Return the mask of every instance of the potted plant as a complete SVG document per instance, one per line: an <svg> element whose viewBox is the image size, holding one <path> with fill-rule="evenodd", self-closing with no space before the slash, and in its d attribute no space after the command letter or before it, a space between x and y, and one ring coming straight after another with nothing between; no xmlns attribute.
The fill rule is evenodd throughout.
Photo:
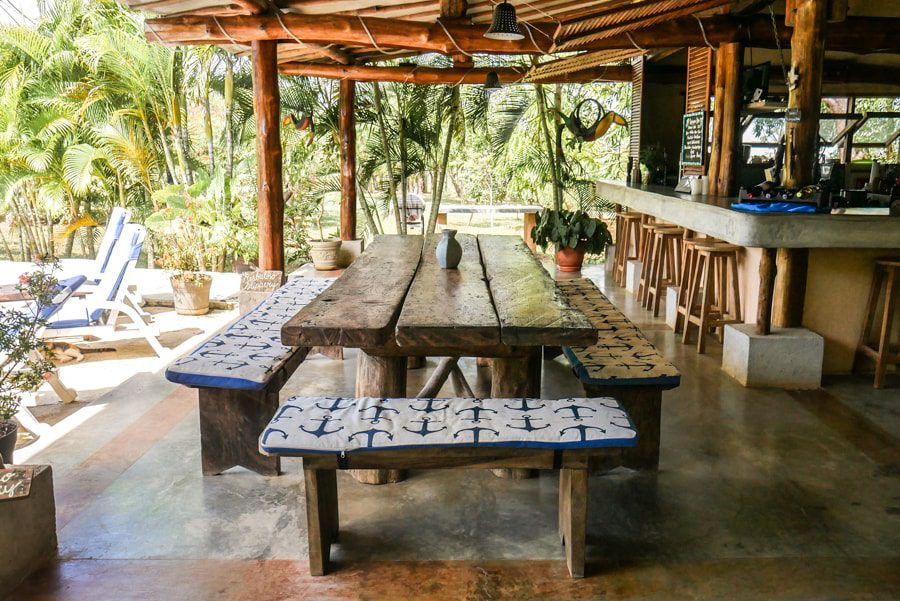
<svg viewBox="0 0 900 601"><path fill-rule="evenodd" d="M310 250L310 255L315 269L319 271L328 271L337 269L338 265L338 259L341 247L341 241L338 236L325 238L322 222L324 211L325 199L323 194L318 200L317 208L316 221L320 238L309 240Z"/></svg>
<svg viewBox="0 0 900 601"><path fill-rule="evenodd" d="M209 300L212 277L204 271L218 259L218 246L215 239L215 210L212 201L202 196L195 196L197 189L184 190L178 187L171 186L154 194L154 201L166 207L149 216L144 224L154 235L154 241L158 256L157 262L159 266L172 272L170 279L173 291L174 306L177 313L183 315L203 315L209 311Z"/></svg>
<svg viewBox="0 0 900 601"><path fill-rule="evenodd" d="M650 184L654 184L665 185L667 162L667 154L662 144L658 142L643 147L639 154L640 162L646 169L645 183Z"/></svg>
<svg viewBox="0 0 900 601"><path fill-rule="evenodd" d="M552 244L557 248L556 259L559 271L570 272L579 271L582 266L585 254L600 254L612 240L606 224L598 218L591 217L586 211L553 210L548 209L542 211L531 234L534 242L544 250Z"/></svg>
<svg viewBox="0 0 900 601"><path fill-rule="evenodd" d="M16 289L35 301L25 309L10 309L0 310L0 454L4 463L12 463L18 428L13 419L18 410L23 394L37 389L44 380L44 376L53 370L54 366L47 358L47 345L38 335L40 329L48 324L35 307L50 306L59 291L59 285L46 261L38 261L38 271L21 275Z"/></svg>

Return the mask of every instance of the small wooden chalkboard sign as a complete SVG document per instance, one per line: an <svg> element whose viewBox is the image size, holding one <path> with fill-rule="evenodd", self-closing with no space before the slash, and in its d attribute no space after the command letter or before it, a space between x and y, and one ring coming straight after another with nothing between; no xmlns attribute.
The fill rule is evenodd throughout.
<svg viewBox="0 0 900 601"><path fill-rule="evenodd" d="M34 469L30 467L15 467L17 468L0 469L0 502L29 496Z"/></svg>
<svg viewBox="0 0 900 601"><path fill-rule="evenodd" d="M684 165L702 165L704 162L706 146L706 122L705 111L695 111L697 112L686 113L683 117L683 129L681 151L681 163Z"/></svg>

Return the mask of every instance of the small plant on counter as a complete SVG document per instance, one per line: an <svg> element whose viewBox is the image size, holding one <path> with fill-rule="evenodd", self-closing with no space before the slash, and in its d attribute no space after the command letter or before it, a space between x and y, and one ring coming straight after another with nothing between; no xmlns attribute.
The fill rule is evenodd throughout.
<svg viewBox="0 0 900 601"><path fill-rule="evenodd" d="M613 242L606 224L598 218L592 217L585 211L554 210L548 209L542 211L531 233L532 240L544 250L553 244L557 250L557 263L560 271L580 271L585 254L601 254L609 243Z"/></svg>

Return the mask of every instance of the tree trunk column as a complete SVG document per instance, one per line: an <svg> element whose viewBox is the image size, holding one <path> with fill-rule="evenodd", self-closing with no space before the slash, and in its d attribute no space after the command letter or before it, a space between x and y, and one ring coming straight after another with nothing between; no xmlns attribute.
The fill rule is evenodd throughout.
<svg viewBox="0 0 900 601"><path fill-rule="evenodd" d="M356 90L356 84L354 80L345 79L340 81L340 110L339 119L341 148L340 153L341 190L340 225L340 236L342 240L356 240L357 185L356 166L356 134L354 110Z"/></svg>
<svg viewBox="0 0 900 601"><path fill-rule="evenodd" d="M525 397L540 398L542 359L542 348L532 349L528 356L520 358L495 358L491 360L492 377L491 394L492 398L521 398ZM524 479L537 476L536 470L523 468L492 469L495 476L508 479Z"/></svg>
<svg viewBox="0 0 900 601"><path fill-rule="evenodd" d="M387 357L371 355L359 348L358 355L356 382L356 397L406 398L406 391L407 357ZM392 469L375 469L373 470L349 470L352 476L360 482L368 484L383 484L400 482L406 478L406 470Z"/></svg>
<svg viewBox="0 0 900 601"><path fill-rule="evenodd" d="M740 115L742 99L741 94L741 77L744 48L742 43L720 43L716 56L715 107L713 125L712 148L709 173L710 181L710 195L733 196L741 156Z"/></svg>
<svg viewBox="0 0 900 601"><path fill-rule="evenodd" d="M256 121L256 145L258 168L258 205L259 267L264 270L284 271L283 227L284 209L282 178L282 151L280 135L280 101L278 85L277 41L252 41L253 81L253 102Z"/></svg>

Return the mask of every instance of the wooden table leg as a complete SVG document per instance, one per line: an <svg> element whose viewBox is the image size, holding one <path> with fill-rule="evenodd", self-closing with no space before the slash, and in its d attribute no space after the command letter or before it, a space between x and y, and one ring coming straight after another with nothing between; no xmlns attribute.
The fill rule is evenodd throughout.
<svg viewBox="0 0 900 601"><path fill-rule="evenodd" d="M561 530L560 537L564 543L567 566L571 577L579 578L584 576L585 561L588 475L586 469L560 469L560 493L559 522Z"/></svg>
<svg viewBox="0 0 900 601"><path fill-rule="evenodd" d="M407 357L391 357L373 356L360 349L358 353L356 384L356 397L391 397L406 398ZM379 470L349 470L352 476L358 481L369 484L380 484L395 483L405 479L405 470L391 469Z"/></svg>
<svg viewBox="0 0 900 601"><path fill-rule="evenodd" d="M529 356L518 358L493 358L492 363L492 378L491 397L496 398L507 398L540 397L542 358L541 348L531 349ZM537 470L522 468L512 468L508 469L493 469L494 476L510 479L525 479L537 476Z"/></svg>
<svg viewBox="0 0 900 601"><path fill-rule="evenodd" d="M337 541L338 533L338 514L336 476L335 470L323 470L304 468L306 507L308 534L308 550L310 574L314 576L324 575L328 569L330 550L331 544Z"/></svg>

